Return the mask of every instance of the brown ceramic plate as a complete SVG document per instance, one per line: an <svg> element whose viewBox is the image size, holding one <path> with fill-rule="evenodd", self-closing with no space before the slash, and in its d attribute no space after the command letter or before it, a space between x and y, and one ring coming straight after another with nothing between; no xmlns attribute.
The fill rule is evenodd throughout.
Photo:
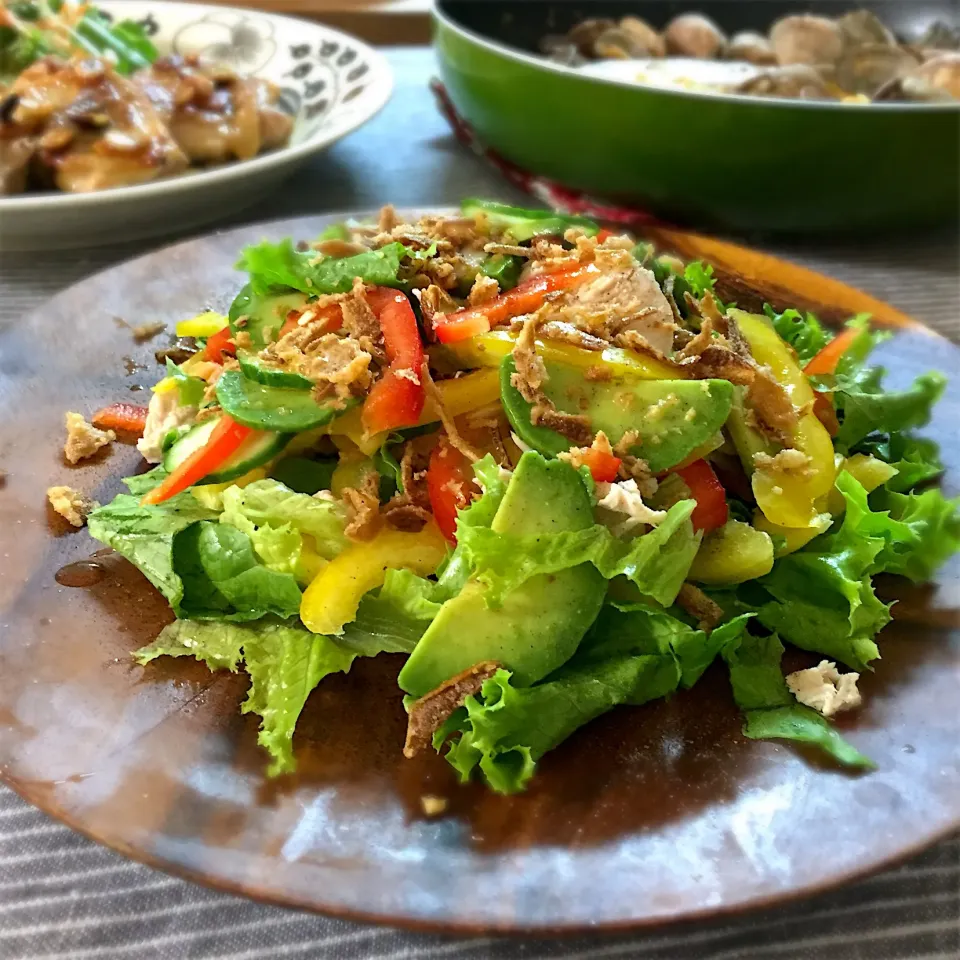
<svg viewBox="0 0 960 960"><path fill-rule="evenodd" d="M164 602L126 562L105 559L103 579L86 590L57 585L56 571L97 549L85 532L69 533L45 511L44 488L66 481L106 502L140 462L133 448L118 446L96 465L71 471L60 459L63 410L92 411L111 401L145 399L136 389L157 379L153 353L166 338L137 346L124 322L183 319L205 305L224 309L240 281L231 269L241 244L264 237L313 237L330 218L307 218L236 230L164 249L82 282L0 336L0 456L8 476L0 494L0 764L4 779L24 797L82 832L137 859L231 891L335 914L448 930L555 931L647 925L768 904L833 885L917 850L960 825L960 740L955 705L960 656L958 564L943 572L937 585L906 591L883 638L883 659L862 683L865 707L840 723L846 736L879 763L877 772L852 776L790 746L745 740L722 668L712 669L692 691L639 708L621 709L593 723L545 759L527 794L503 799L475 786L459 789L441 759L403 759L404 715L392 656L357 662L349 675L328 677L315 692L297 730L298 775L268 783L256 737L257 717L239 715L247 679L164 658L143 669L130 662L129 653L154 637L170 615ZM710 252L743 305L763 296L782 304L798 297L833 318L866 307L901 328L882 352L898 381L935 366L956 373L960 352L895 312L849 289L756 254L687 235L660 237L685 253ZM956 492L960 469L956 440L960 395L952 387L932 427L949 461L948 485ZM419 811L424 793L450 797L447 816L427 821Z"/></svg>

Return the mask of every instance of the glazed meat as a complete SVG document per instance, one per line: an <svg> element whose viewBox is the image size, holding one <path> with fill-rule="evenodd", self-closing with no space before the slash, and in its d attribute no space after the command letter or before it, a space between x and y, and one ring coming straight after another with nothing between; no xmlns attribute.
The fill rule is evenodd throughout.
<svg viewBox="0 0 960 960"><path fill-rule="evenodd" d="M271 83L255 77L241 77L230 71L204 68L195 57L171 57L160 58L150 69L135 74L133 81L155 106L177 142L193 163L219 163L237 159L247 159L286 142L292 127L292 119L276 107L279 90Z"/></svg>
<svg viewBox="0 0 960 960"><path fill-rule="evenodd" d="M15 175L14 169L18 164L24 172L28 161L38 168L43 179L68 192L86 192L149 181L184 170L189 162L145 94L102 61L93 59L66 62L50 57L37 61L20 74L9 91L13 102L0 129L0 140L4 141L4 192L23 187L24 176Z"/></svg>
<svg viewBox="0 0 960 960"><path fill-rule="evenodd" d="M127 78L104 59L66 59L50 56L37 60L21 72L0 100L0 194L20 193L32 184L76 193L142 183L181 172L189 166L245 160L286 143L292 129L293 119L277 107L279 89L263 79L241 76L222 68L201 65L197 58L166 57Z"/></svg>

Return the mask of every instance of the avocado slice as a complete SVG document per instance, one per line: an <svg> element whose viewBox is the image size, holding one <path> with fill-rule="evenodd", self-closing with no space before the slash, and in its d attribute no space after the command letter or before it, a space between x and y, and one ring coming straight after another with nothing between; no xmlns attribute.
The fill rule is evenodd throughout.
<svg viewBox="0 0 960 960"><path fill-rule="evenodd" d="M416 698L424 695L458 673L483 660L496 660L513 672L513 685L525 686L543 678L569 659L601 609L606 590L606 579L589 563L553 574L535 576L507 595L499 609L486 606L486 586L471 578L458 595L446 601L408 659L398 678L401 688ZM535 453L525 453L520 460L491 526L495 532L522 535L534 535L583 529L594 524L592 507L581 478L563 461L548 461Z"/></svg>
<svg viewBox="0 0 960 960"><path fill-rule="evenodd" d="M549 378L544 384L544 392L559 410L589 417L593 430L604 432L614 445L630 430L638 431L639 440L631 452L647 461L652 472L659 473L681 462L693 451L707 442L726 422L734 396L734 386L726 380L646 380L618 378L588 381L581 370L554 363L545 363ZM510 382L516 367L511 354L501 362L501 395L504 409L513 428L523 441L536 449L553 456L571 446L570 441L554 431L532 425L530 418L531 407Z"/></svg>
<svg viewBox="0 0 960 960"><path fill-rule="evenodd" d="M248 333L255 348L259 349L276 340L289 312L293 310L302 311L310 298L302 292L292 291L277 295L259 296L253 293L251 286L247 284L239 291L229 309L228 320L232 333L236 334L242 331ZM246 318L241 326L236 322L242 317Z"/></svg>

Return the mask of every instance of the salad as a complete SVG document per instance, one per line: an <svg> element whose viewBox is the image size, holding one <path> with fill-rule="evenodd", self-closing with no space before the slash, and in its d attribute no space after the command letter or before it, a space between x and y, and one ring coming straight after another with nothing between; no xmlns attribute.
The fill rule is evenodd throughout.
<svg viewBox="0 0 960 960"><path fill-rule="evenodd" d="M867 355L883 336L856 316L836 335L797 310L751 314L721 300L709 265L682 262L583 218L467 200L458 216L436 215L405 223L387 206L376 222L346 222L307 243L265 242L244 249L237 266L248 278L224 316L209 311L177 324L177 335L193 338L187 356L168 360L147 410L120 403L97 413L93 425L72 413L68 449L76 460L125 431L153 467L124 481L129 491L88 513L89 532L137 566L169 603L176 618L135 659L190 656L216 670L247 671L251 688L242 710L257 713L270 776L295 770L294 730L312 690L326 676L383 651L406 655L398 680L409 715L404 754L440 750L463 781L480 776L498 793L522 791L542 757L584 724L617 706L642 704L694 686L714 660L726 671L749 738L780 738L815 745L846 767L869 767L872 762L840 735L828 717L860 704L857 677L880 657L876 636L891 616L871 580L883 571L924 582L960 544L960 505L931 483L942 471L935 444L916 433L944 388L943 376L929 372L904 391L887 391ZM813 667L785 676L780 664L785 642L811 652Z"/></svg>

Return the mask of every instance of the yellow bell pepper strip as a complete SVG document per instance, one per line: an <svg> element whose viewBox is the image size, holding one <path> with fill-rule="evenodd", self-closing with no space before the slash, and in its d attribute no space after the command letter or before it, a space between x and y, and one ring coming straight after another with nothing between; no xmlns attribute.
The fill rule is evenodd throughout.
<svg viewBox="0 0 960 960"><path fill-rule="evenodd" d="M422 576L434 573L447 554L448 544L436 524L431 521L421 531L414 533L385 528L368 541L353 543L324 567L306 590L301 600L300 615L305 626L314 633L326 635L341 635L345 624L354 621L361 598L369 591L383 585L387 569L408 569Z"/></svg>
<svg viewBox="0 0 960 960"><path fill-rule="evenodd" d="M228 323L228 317L211 311L205 311L192 318L178 322L175 328L177 337L190 337L206 339L221 331Z"/></svg>
<svg viewBox="0 0 960 960"><path fill-rule="evenodd" d="M759 507L771 522L780 526L798 528L813 526L819 513L814 502L832 489L836 475L833 446L830 435L812 411L814 392L789 347L778 335L766 317L732 309L728 312L735 318L757 362L770 368L774 377L783 387L794 405L807 411L800 418L793 440L793 446L809 458L808 469L794 473L756 470L752 474L752 488Z"/></svg>
<svg viewBox="0 0 960 960"><path fill-rule="evenodd" d="M760 510L756 510L753 517L753 527L779 539L773 552L776 558L795 552L829 528L834 517L828 512L818 514L811 526L800 528L793 528L780 526L769 521Z"/></svg>
<svg viewBox="0 0 960 960"><path fill-rule="evenodd" d="M295 567L294 574L300 586L306 587L316 579L329 563L316 549L316 542L310 535L302 534L301 551Z"/></svg>
<svg viewBox="0 0 960 960"><path fill-rule="evenodd" d="M704 538L691 566L688 576L690 580L706 584L717 585L742 583L763 576L772 569L774 560L773 542L768 534L740 521L728 520L724 525L714 530Z"/></svg>
<svg viewBox="0 0 960 960"><path fill-rule="evenodd" d="M579 369L599 368L609 372L613 377L632 377L640 379L678 379L684 377L684 370L635 350L607 346L603 351L592 351L569 344L546 340L537 340L536 351L546 362L561 364ZM507 330L493 330L456 343L431 348L431 353L452 358L462 367L498 367L503 357L512 352L516 341L516 335Z"/></svg>
<svg viewBox="0 0 960 960"><path fill-rule="evenodd" d="M864 454L857 454L841 460L837 472L848 471L864 488L869 493L881 486L899 472L896 467L870 455ZM827 497L826 507L833 516L840 516L846 509L846 500L834 485Z"/></svg>
<svg viewBox="0 0 960 960"><path fill-rule="evenodd" d="M368 457L361 457L349 458L341 457L331 477L330 491L336 497L341 497L345 488L358 489L362 487L366 478L370 474L377 474L377 470L373 460Z"/></svg>
<svg viewBox="0 0 960 960"><path fill-rule="evenodd" d="M499 371L495 369L483 369L457 379L437 381L436 386L445 409L452 418L489 405L500 399ZM364 453L368 455L380 448L384 434L367 435L364 431L360 408L355 408L331 422L328 433L332 436L346 436ZM426 425L440 420L439 412L432 398L428 395L418 425Z"/></svg>

